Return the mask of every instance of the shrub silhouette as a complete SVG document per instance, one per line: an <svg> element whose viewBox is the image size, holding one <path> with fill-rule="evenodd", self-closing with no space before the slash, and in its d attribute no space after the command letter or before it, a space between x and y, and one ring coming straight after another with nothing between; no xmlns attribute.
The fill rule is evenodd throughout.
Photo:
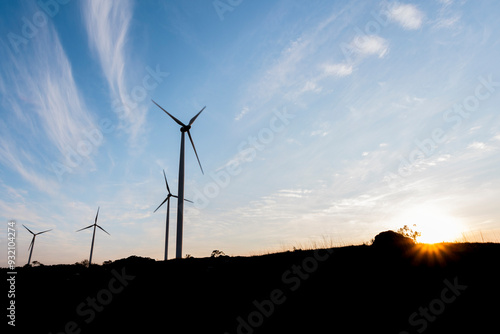
<svg viewBox="0 0 500 334"><path fill-rule="evenodd" d="M213 250L211 254L212 259L213 258L218 257L224 257L226 256L224 252L220 250Z"/></svg>
<svg viewBox="0 0 500 334"><path fill-rule="evenodd" d="M82 267L87 267L89 266L89 262L88 259L85 259L79 262L76 262L75 265L84 266Z"/></svg>
<svg viewBox="0 0 500 334"><path fill-rule="evenodd" d="M404 225L403 228L399 228L396 232L406 237L413 239L415 243L417 241L417 237L421 237L421 233L413 230L411 229L406 225ZM416 224L412 225L415 226L416 226Z"/></svg>

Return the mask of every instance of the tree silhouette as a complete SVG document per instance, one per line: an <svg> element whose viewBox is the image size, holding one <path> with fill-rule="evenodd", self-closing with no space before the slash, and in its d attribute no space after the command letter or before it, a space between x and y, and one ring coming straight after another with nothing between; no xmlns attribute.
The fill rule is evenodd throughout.
<svg viewBox="0 0 500 334"><path fill-rule="evenodd" d="M421 233L413 230L406 225L402 226L404 227L398 229L396 232L404 236L412 239L416 242L417 241L417 237L421 237ZM416 227L416 224L413 224L414 227Z"/></svg>
<svg viewBox="0 0 500 334"><path fill-rule="evenodd" d="M79 262L76 262L75 265L79 265L81 266L88 267L89 265L89 260L87 259L85 259Z"/></svg>
<svg viewBox="0 0 500 334"><path fill-rule="evenodd" d="M226 256L224 252L220 250L213 250L211 254L212 259L213 258L217 257Z"/></svg>

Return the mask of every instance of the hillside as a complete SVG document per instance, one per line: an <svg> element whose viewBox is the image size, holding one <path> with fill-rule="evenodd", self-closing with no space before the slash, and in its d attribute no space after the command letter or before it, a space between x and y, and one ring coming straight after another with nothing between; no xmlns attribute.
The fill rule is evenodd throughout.
<svg viewBox="0 0 500 334"><path fill-rule="evenodd" d="M430 248L424 245L404 246L353 246L323 250L295 251L251 257L225 257L158 261L134 256L105 265L88 268L76 265L64 265L17 268L16 287L16 329L32 333L136 333L176 332L191 333L393 333L485 333L496 326L499 312L500 286L499 260L500 256L500 244L482 244L456 243Z"/></svg>

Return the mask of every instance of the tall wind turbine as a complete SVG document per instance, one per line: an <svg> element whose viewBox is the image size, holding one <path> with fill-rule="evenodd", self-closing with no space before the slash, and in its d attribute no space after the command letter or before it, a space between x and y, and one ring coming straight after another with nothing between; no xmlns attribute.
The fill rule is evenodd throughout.
<svg viewBox="0 0 500 334"><path fill-rule="evenodd" d="M182 250L183 228L183 218L184 196L184 169L185 133L187 132L192 145L199 164L201 170L203 174L204 174L193 140L189 131L192 125L196 119L206 107L203 107L190 121L187 126L169 113L159 105L153 100L151 101L154 103L175 121L180 126L181 136L180 158L179 165L178 192L177 226L176 251L176 258L182 258Z"/></svg>
<svg viewBox="0 0 500 334"><path fill-rule="evenodd" d="M169 221L170 201L170 197L173 197L178 198L178 196L172 194L169 188L167 180L164 169L163 171L164 179L165 179L165 183L168 193L166 198L165 199L154 211L155 213L166 201L167 203L166 224L165 246L164 257L165 262L168 258L168 248L169 228ZM192 201L185 199L183 200L193 203Z"/></svg>
<svg viewBox="0 0 500 334"><path fill-rule="evenodd" d="M97 221L100 207L98 207L97 213L96 215L94 224L88 226L83 228L76 231L77 232L93 227L94 227L90 253L89 262L89 267L90 267L92 259L94 243L95 237L96 227L100 228L103 231L109 235L111 235L106 231L101 227L102 226L97 225Z"/></svg>
<svg viewBox="0 0 500 334"><path fill-rule="evenodd" d="M29 250L30 250L28 261L28 266L30 263L34 246L36 236L40 234L45 233L52 230L53 229L43 231L41 232L35 233L33 232L29 229L23 224L24 227L32 234L33 234L33 237L28 249Z"/></svg>

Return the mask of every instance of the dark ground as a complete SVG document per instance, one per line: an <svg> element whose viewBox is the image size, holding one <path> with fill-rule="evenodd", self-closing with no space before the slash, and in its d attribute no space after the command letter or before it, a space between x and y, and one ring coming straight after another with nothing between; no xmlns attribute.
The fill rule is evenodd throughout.
<svg viewBox="0 0 500 334"><path fill-rule="evenodd" d="M64 265L17 268L16 287L16 332L31 333L304 333L470 333L499 333L500 301L500 244L443 244L440 254L426 252L423 245L403 247L352 246L325 250L289 252L251 257L227 257L155 261L147 258L131 257L105 265L88 268L78 265ZM1 269L3 277L7 277L7 269Z"/></svg>

